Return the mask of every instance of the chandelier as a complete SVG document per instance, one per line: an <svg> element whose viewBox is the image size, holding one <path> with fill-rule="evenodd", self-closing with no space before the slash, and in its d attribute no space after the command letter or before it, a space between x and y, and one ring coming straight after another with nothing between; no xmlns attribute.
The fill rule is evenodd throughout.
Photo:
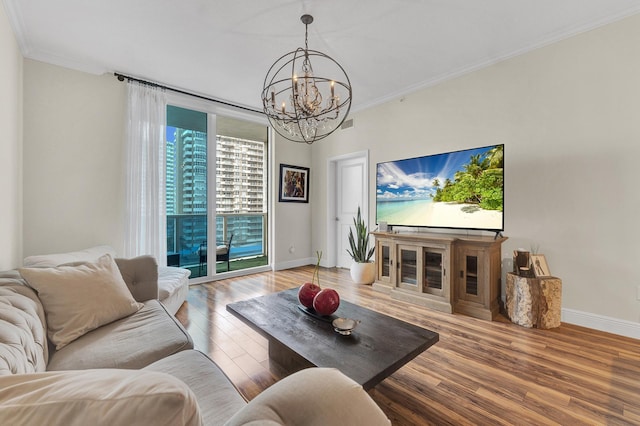
<svg viewBox="0 0 640 426"><path fill-rule="evenodd" d="M263 110L276 132L288 140L310 144L326 137L336 130L347 117L351 105L352 91L349 79L341 65L327 55L318 51L308 49L308 25L313 22L313 16L305 14L300 18L305 27L305 48L299 48L280 57L270 68L265 78L262 93ZM314 60L317 73L312 66L312 59Z"/></svg>

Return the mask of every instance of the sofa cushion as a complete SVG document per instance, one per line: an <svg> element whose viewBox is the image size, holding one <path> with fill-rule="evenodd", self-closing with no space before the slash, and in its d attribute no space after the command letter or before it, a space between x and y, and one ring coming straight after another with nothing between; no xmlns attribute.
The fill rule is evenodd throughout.
<svg viewBox="0 0 640 426"><path fill-rule="evenodd" d="M91 262L96 260L105 254L109 254L115 258L116 256L115 250L111 247L107 245L103 245L72 252L43 255L37 255L26 257L23 262L24 267L55 267L64 264L78 262Z"/></svg>
<svg viewBox="0 0 640 426"><path fill-rule="evenodd" d="M159 301L154 299L146 301L142 309L132 315L96 329L72 342L65 347L51 354L47 370L87 369L94 368L117 368L136 369L144 367L158 360L183 350L193 348L193 343L189 335L173 316L169 314Z"/></svg>
<svg viewBox="0 0 640 426"><path fill-rule="evenodd" d="M60 349L75 339L96 328L137 312L143 305L134 300L121 275L112 257L108 254L101 257L95 262L49 268L20 268L20 272L30 286L36 290L46 313L48 333L50 339L57 349Z"/></svg>
<svg viewBox="0 0 640 426"><path fill-rule="evenodd" d="M188 350L176 354L149 365L145 370L164 372L176 377L188 385L195 395L205 424L222 424L230 418L239 410L247 404L226 376L214 362L201 352L194 350Z"/></svg>
<svg viewBox="0 0 640 426"><path fill-rule="evenodd" d="M248 405L233 416L225 425L231 426L248 425L303 425L307 426L346 425L390 426L391 422L380 408L360 385L336 369L324 368L310 368L295 373L276 383L255 397Z"/></svg>
<svg viewBox="0 0 640 426"><path fill-rule="evenodd" d="M153 256L145 255L129 259L120 258L116 258L115 261L126 284L135 300L142 302L151 299L158 299L158 267L156 259Z"/></svg>
<svg viewBox="0 0 640 426"><path fill-rule="evenodd" d="M189 285L189 278L191 271L185 268L158 266L158 298L171 314L175 314L185 300L188 293Z"/></svg>
<svg viewBox="0 0 640 426"><path fill-rule="evenodd" d="M0 375L31 373L45 371L48 358L48 352L45 323L45 314L36 294L33 289L29 288L16 271L0 272Z"/></svg>
<svg viewBox="0 0 640 426"><path fill-rule="evenodd" d="M183 382L167 374L150 371L139 371L103 369L97 370L50 372L0 377L0 417L4 424L23 425L200 425L201 421L195 396Z"/></svg>

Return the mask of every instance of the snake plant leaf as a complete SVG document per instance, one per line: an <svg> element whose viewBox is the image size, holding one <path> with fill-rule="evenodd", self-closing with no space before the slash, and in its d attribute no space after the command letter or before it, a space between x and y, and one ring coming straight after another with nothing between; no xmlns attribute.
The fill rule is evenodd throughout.
<svg viewBox="0 0 640 426"><path fill-rule="evenodd" d="M353 260L358 263L365 263L369 262L374 252L374 247L369 248L369 234L364 220L362 219L360 207L358 207L357 216L353 219L354 227L349 229L348 239L350 248L346 250Z"/></svg>

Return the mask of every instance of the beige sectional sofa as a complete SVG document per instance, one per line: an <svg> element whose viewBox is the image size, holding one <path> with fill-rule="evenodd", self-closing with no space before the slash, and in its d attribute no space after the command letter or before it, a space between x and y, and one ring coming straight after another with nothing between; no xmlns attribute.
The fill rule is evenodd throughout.
<svg viewBox="0 0 640 426"><path fill-rule="evenodd" d="M252 424L323 425L338 424L389 425L389 421L380 409L360 386L336 370L314 368L301 371L278 382L247 404L217 365L204 354L193 349L193 342L186 331L157 299L157 281L154 277L155 260L148 256L116 261L108 254L93 262L82 262L51 268L28 268L0 273L0 418L2 424L21 425L47 424L52 425L145 425Z"/></svg>
<svg viewBox="0 0 640 426"><path fill-rule="evenodd" d="M160 266L155 265L148 270L142 271L145 278L157 281L157 297L160 301L171 314L175 314L186 299L188 293L190 270L184 268ZM75 262L94 261L104 254L110 254L114 259L118 257L116 251L111 246L105 245L100 245L72 252L27 256L23 263L24 267L54 267ZM133 280L136 277L129 277Z"/></svg>

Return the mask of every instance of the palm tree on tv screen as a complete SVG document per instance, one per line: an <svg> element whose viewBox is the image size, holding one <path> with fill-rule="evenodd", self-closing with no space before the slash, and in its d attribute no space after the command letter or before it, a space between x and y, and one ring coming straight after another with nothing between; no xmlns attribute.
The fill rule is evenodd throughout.
<svg viewBox="0 0 640 426"><path fill-rule="evenodd" d="M434 181L436 192L432 199L437 202L455 202L473 204L487 210L503 211L503 145L498 145L483 154L471 155L468 162L461 169L455 173L453 182L447 180L443 188L440 188L440 181Z"/></svg>

